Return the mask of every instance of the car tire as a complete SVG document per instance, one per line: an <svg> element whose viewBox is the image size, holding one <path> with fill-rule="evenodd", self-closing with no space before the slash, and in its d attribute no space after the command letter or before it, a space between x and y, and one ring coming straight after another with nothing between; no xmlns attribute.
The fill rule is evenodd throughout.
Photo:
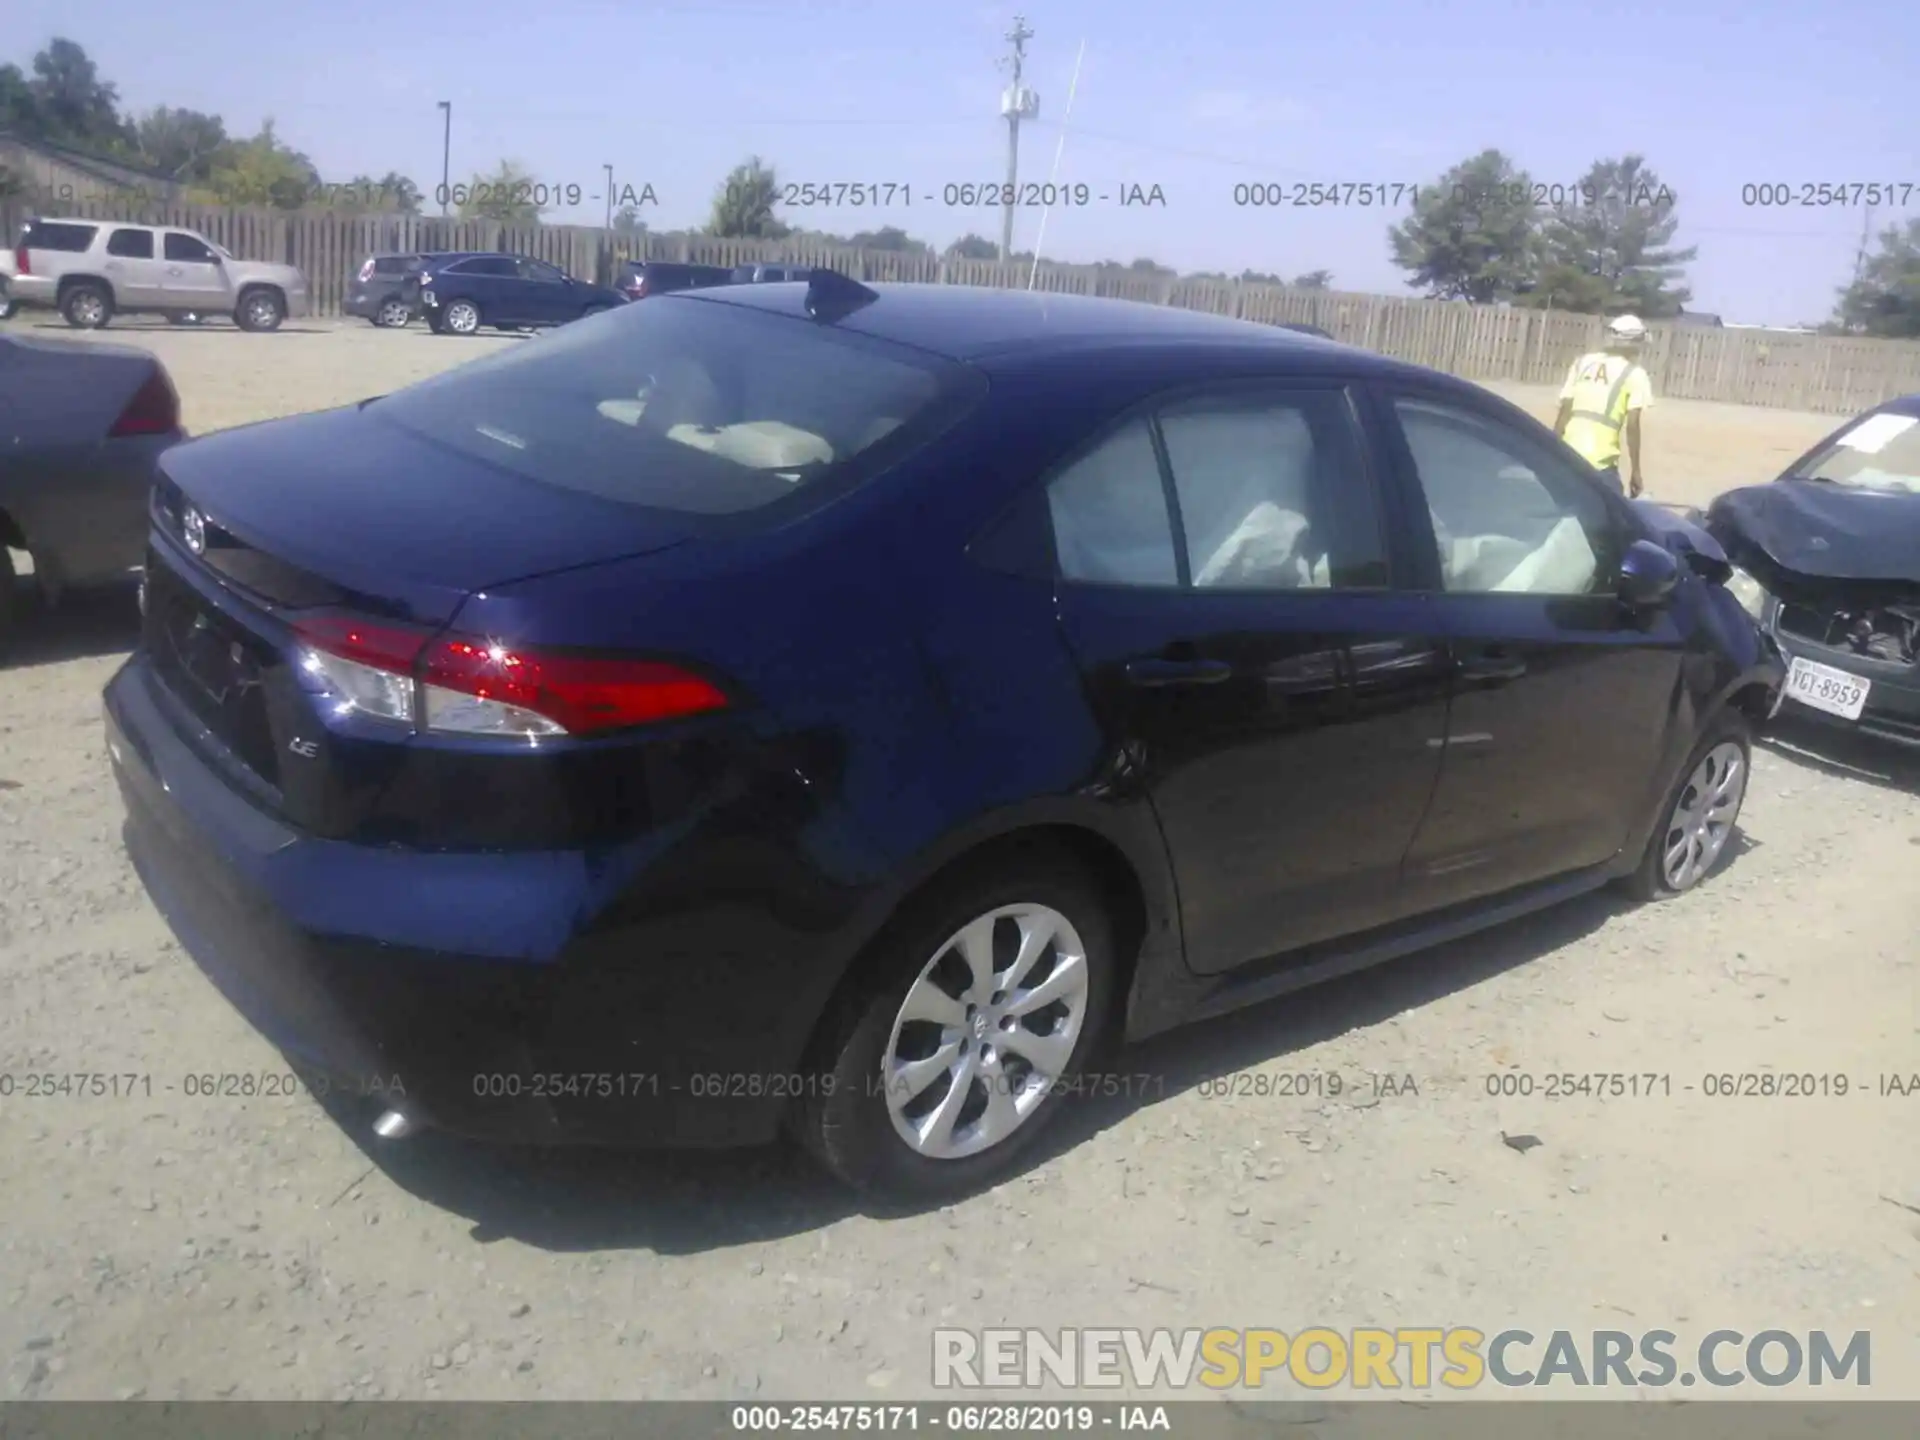
<svg viewBox="0 0 1920 1440"><path fill-rule="evenodd" d="M4 288L0 288L0 321L10 320L17 310L17 303Z"/></svg>
<svg viewBox="0 0 1920 1440"><path fill-rule="evenodd" d="M922 1206L970 1194L1006 1175L1062 1107L1074 1079L1103 1041L1117 968L1114 927L1102 889L1081 867L1048 852L1033 851L1016 863L957 877L886 928L824 1021L811 1054L810 1080L788 1119L801 1144L842 1183L885 1202ZM1027 928L1046 927L1060 939L1029 958L1029 967L1046 967L1039 984L1011 997L1003 989ZM964 938L988 919L993 977L982 981L960 955ZM1019 1016L999 1008L1056 984L1063 997ZM949 1026L908 1013L909 996L922 1014L951 1013ZM969 1093L939 1125L962 1076ZM989 1086L1006 1100L996 1119L988 1115ZM903 1132L928 1127L917 1146ZM1026 1055L1046 1057L1045 1067L1031 1067ZM1002 1043L1016 1032L1029 1044ZM1045 1020L1045 1034L1024 1027ZM897 1067L917 1061L918 1072Z"/></svg>
<svg viewBox="0 0 1920 1440"><path fill-rule="evenodd" d="M286 305L276 291L263 287L246 290L239 296L233 316L236 325L243 330L256 333L270 332L278 329L285 317Z"/></svg>
<svg viewBox="0 0 1920 1440"><path fill-rule="evenodd" d="M1643 902L1669 899L1697 887L1722 862L1735 831L1751 775L1751 725L1741 713L1729 707L1716 717L1690 755L1671 791L1663 798L1659 821L1635 870L1623 885L1630 898Z"/></svg>
<svg viewBox="0 0 1920 1440"><path fill-rule="evenodd" d="M59 300L60 313L71 327L83 329L103 329L109 324L114 312L114 305L111 293L105 285L90 280L73 284L62 293Z"/></svg>
<svg viewBox="0 0 1920 1440"><path fill-rule="evenodd" d="M405 301L390 297L380 303L371 319L372 323L378 328L404 328L412 319L412 311Z"/></svg>
<svg viewBox="0 0 1920 1440"><path fill-rule="evenodd" d="M0 544L0 664L4 662L16 621L18 600L17 594L18 586L16 574L11 557L6 546Z"/></svg>
<svg viewBox="0 0 1920 1440"><path fill-rule="evenodd" d="M479 306L473 301L462 298L450 302L441 307L442 326L445 332L462 336L476 335L485 321Z"/></svg>

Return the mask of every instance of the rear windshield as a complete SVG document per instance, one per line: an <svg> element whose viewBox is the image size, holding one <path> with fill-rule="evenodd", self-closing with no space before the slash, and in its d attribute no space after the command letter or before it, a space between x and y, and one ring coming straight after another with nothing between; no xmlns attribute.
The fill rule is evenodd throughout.
<svg viewBox="0 0 1920 1440"><path fill-rule="evenodd" d="M819 499L884 468L949 424L977 395L975 372L956 363L827 328L811 321L672 295L556 329L547 336L399 391L370 407L373 412L417 434L544 484L650 507L713 517L759 510L804 493Z"/></svg>
<svg viewBox="0 0 1920 1440"><path fill-rule="evenodd" d="M1882 411L1861 418L1839 434L1833 442L1792 473L1792 478L1828 482L1850 487L1920 495L1920 417Z"/></svg>
<svg viewBox="0 0 1920 1440"><path fill-rule="evenodd" d="M23 229L21 241L29 249L80 253L89 250L98 227L90 225L60 223L43 221L30 221Z"/></svg>

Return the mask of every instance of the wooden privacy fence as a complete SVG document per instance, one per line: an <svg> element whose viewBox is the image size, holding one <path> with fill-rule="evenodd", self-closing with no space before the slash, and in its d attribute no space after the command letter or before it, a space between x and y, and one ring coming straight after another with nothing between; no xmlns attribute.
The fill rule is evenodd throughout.
<svg viewBox="0 0 1920 1440"><path fill-rule="evenodd" d="M575 275L605 282L625 259L673 260L727 266L759 262L828 265L867 281L1026 288L1178 306L1267 324L1310 323L1347 343L1478 381L1558 384L1575 357L1600 344L1602 320L1570 313L1175 277L1102 267L1041 263L1036 276L1030 266L790 241L770 242L672 234L618 235L593 226L516 226L419 216L229 209L98 200L64 208L73 217L176 225L196 230L242 258L291 262L307 275L318 315L337 316L356 269L369 254L429 250L506 250L548 261ZM1646 363L1660 396L1843 414L1856 413L1891 397L1920 391L1920 343L1655 323L1650 326ZM29 212L24 200L0 201L0 230L10 242Z"/></svg>

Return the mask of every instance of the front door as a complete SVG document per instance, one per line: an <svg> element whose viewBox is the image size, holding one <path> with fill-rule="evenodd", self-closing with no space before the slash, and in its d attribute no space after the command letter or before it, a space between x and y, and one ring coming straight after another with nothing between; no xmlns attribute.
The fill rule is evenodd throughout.
<svg viewBox="0 0 1920 1440"><path fill-rule="evenodd" d="M113 289L116 305L125 309L149 309L164 306L164 263L155 252L155 231L144 227L121 227L111 231L108 237L104 270Z"/></svg>
<svg viewBox="0 0 1920 1440"><path fill-rule="evenodd" d="M1378 923L1397 912L1400 868L1438 774L1448 681L1443 647L1422 629L1419 601L1394 594L1368 457L1347 391L1337 385L1265 382L1185 395L1128 419L1057 474L1048 487L1059 570L1058 614L1112 754L1127 756L1157 815L1176 872L1188 965L1211 974Z"/></svg>
<svg viewBox="0 0 1920 1440"><path fill-rule="evenodd" d="M1634 615L1617 600L1618 565L1632 528L1624 503L1545 436L1454 392L1410 386L1380 389L1376 400L1406 494L1424 502L1407 507L1432 523L1422 585L1451 654L1453 683L1444 761L1431 808L1407 857L1407 889L1418 909L1430 909L1600 864L1618 853L1661 756L1679 687L1683 639L1671 614Z"/></svg>
<svg viewBox="0 0 1920 1440"><path fill-rule="evenodd" d="M170 230L163 232L163 283L166 308L216 315L231 310L233 299L222 259L203 239L186 232Z"/></svg>

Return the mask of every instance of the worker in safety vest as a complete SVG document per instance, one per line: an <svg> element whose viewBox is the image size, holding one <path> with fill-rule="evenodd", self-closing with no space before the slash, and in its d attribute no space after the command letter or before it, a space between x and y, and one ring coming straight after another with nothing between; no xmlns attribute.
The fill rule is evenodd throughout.
<svg viewBox="0 0 1920 1440"><path fill-rule="evenodd" d="M1644 489L1641 465L1641 414L1654 402L1651 381L1640 361L1647 327L1635 316L1625 314L1608 323L1606 348L1582 356L1572 365L1562 389L1554 430L1620 489L1620 461L1623 444L1630 462L1629 482L1623 493L1638 498Z"/></svg>

